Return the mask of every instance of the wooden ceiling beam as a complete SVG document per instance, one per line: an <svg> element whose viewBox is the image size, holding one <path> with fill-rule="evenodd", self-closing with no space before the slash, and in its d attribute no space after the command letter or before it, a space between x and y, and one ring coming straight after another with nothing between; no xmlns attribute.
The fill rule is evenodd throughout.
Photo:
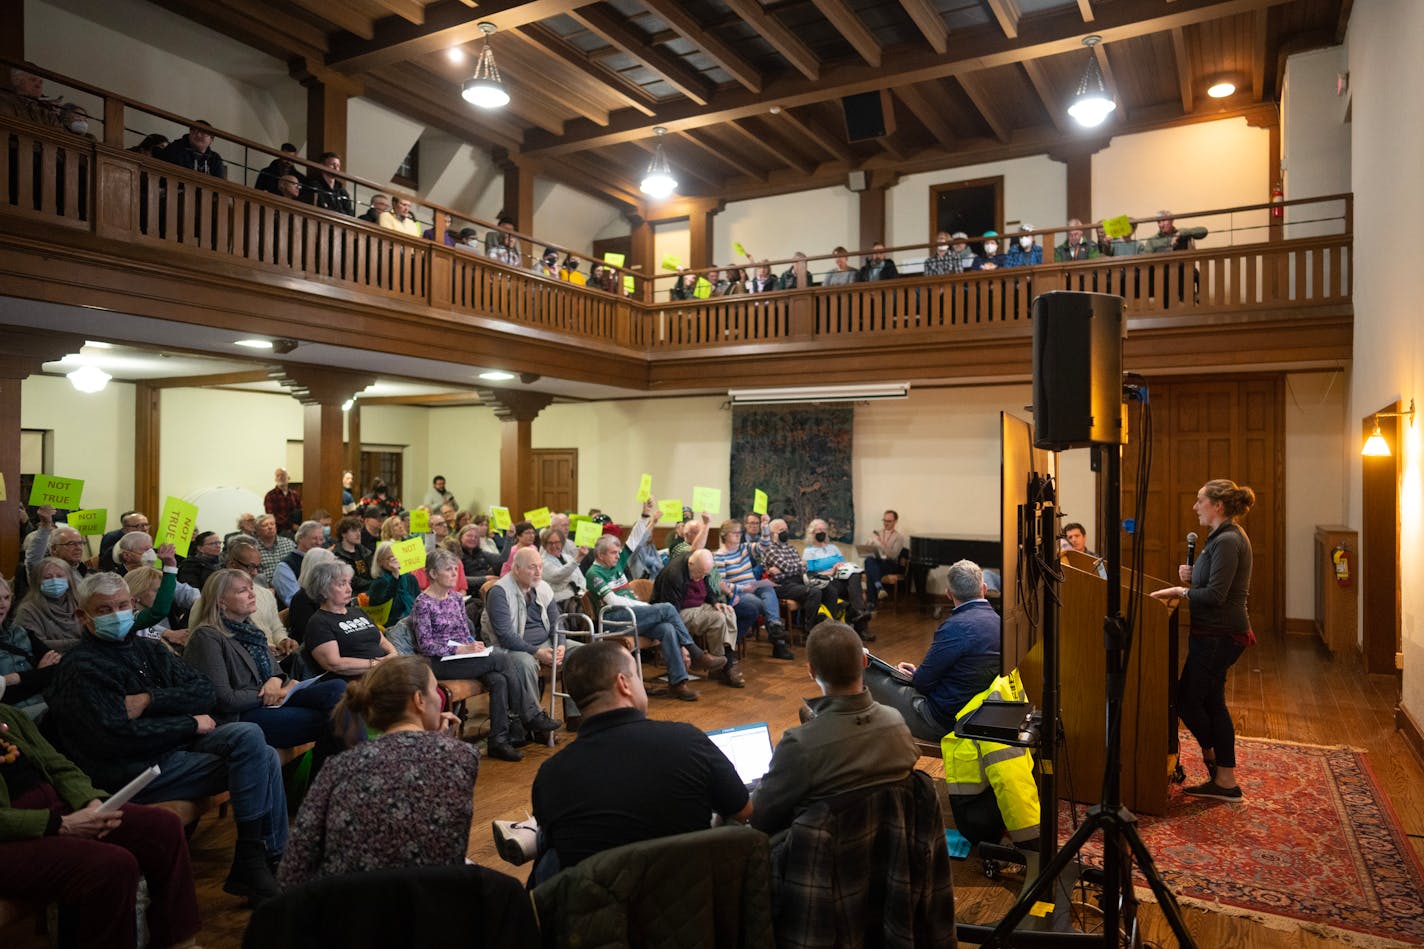
<svg viewBox="0 0 1424 949"><path fill-rule="evenodd" d="M418 26L423 25L425 18L425 6L418 0L371 0L379 6L409 23ZM339 1L332 6L340 5Z"/></svg>
<svg viewBox="0 0 1424 949"><path fill-rule="evenodd" d="M479 40L483 36L476 23L486 21L494 23L500 30L509 30L572 11L590 0L481 0L476 11L459 0L439 0L424 8L424 22L418 25L399 18L391 18L381 21L378 37L368 41L352 36L341 36L334 40L327 64L347 72L364 71L422 57L454 46Z"/></svg>
<svg viewBox="0 0 1424 949"><path fill-rule="evenodd" d="M893 133L876 138L875 141L883 151L887 153L897 162L904 162L908 153L895 141Z"/></svg>
<svg viewBox="0 0 1424 949"><path fill-rule="evenodd" d="M1021 13L1016 0L985 0L1003 32L1005 36L1011 39L1018 37Z"/></svg>
<svg viewBox="0 0 1424 949"><path fill-rule="evenodd" d="M845 0L812 0L815 6L830 23L870 66L878 68L882 62L882 51L881 46L856 13Z"/></svg>
<svg viewBox="0 0 1424 949"><path fill-rule="evenodd" d="M694 44L710 57L735 80L752 92L760 92L763 84L763 78L760 72L728 43L722 40L713 29L700 23L686 11L682 0L641 0L645 6L671 27L676 33Z"/></svg>
<svg viewBox="0 0 1424 949"><path fill-rule="evenodd" d="M758 181L766 181L768 177L767 173L745 161L735 154L706 141L696 132L689 131L677 133L678 137L688 142L727 166Z"/></svg>
<svg viewBox="0 0 1424 949"><path fill-rule="evenodd" d="M900 0L901 5L920 30L929 44L937 53L944 54L947 49L948 30L943 18L930 0Z"/></svg>
<svg viewBox="0 0 1424 949"><path fill-rule="evenodd" d="M452 89L442 88L438 81L420 77L424 70L392 69L371 73L366 96L406 116L488 149L499 147L516 150L523 140L523 131L503 120L473 115L473 110Z"/></svg>
<svg viewBox="0 0 1424 949"><path fill-rule="evenodd" d="M814 170L814 166L808 165L791 151L746 128L740 121L731 121L725 126L745 142L760 149L784 165L808 175Z"/></svg>
<svg viewBox="0 0 1424 949"><path fill-rule="evenodd" d="M374 24L371 18L344 3L331 3L326 0L292 0L294 5L316 16L333 24L342 30L367 40L374 38Z"/></svg>
<svg viewBox="0 0 1424 949"><path fill-rule="evenodd" d="M1065 106L1061 95L1048 78L1041 62L1037 60L1025 60L1021 64L1053 125L1062 134L1070 134L1074 130L1069 124Z"/></svg>
<svg viewBox="0 0 1424 949"><path fill-rule="evenodd" d="M328 47L327 37L320 28L300 18L268 6L261 6L249 0L235 0L231 3L213 4L204 0L153 0L157 5L284 61L293 56L299 56L320 63L326 58Z"/></svg>
<svg viewBox="0 0 1424 949"><path fill-rule="evenodd" d="M605 41L622 50L646 66L699 106L706 106L711 98L713 84L679 57L664 49L650 44L646 33L634 27L612 7L604 2L568 12L568 16L593 32Z"/></svg>
<svg viewBox="0 0 1424 949"><path fill-rule="evenodd" d="M953 142L959 139L950 124L930 100L917 86L908 85L895 88L893 92L909 109L912 113L941 144Z"/></svg>
<svg viewBox="0 0 1424 949"><path fill-rule="evenodd" d="M724 0L733 13L740 17L810 82L816 82L820 75L821 63L812 51L789 29L763 8L759 0Z"/></svg>
<svg viewBox="0 0 1424 949"><path fill-rule="evenodd" d="M262 368L250 370L240 370L221 373L169 377L141 380L153 388L200 388L249 384L270 381L269 369Z"/></svg>
<svg viewBox="0 0 1424 949"><path fill-rule="evenodd" d="M615 73L596 65L583 53L543 26L532 24L509 33L533 48L566 64L597 84L624 104L648 117L655 116L652 106L656 102L644 90Z"/></svg>
<svg viewBox="0 0 1424 949"><path fill-rule="evenodd" d="M847 164L855 162L854 154L846 143L824 130L812 120L799 118L789 109L782 109L779 114L782 120L789 124L798 135L811 141L834 158Z"/></svg>
<svg viewBox="0 0 1424 949"><path fill-rule="evenodd" d="M1084 23L1089 23L1094 21L1094 12L1091 5L1092 0L1077 0L1079 11Z"/></svg>
<svg viewBox="0 0 1424 949"><path fill-rule="evenodd" d="M624 113L614 115L607 129L570 122L569 131L560 140L536 131L530 135L526 153L533 155L562 154L647 136L655 124L679 132L764 113L769 102L789 109L848 96L1081 50L1083 26L1077 7L1065 7L1025 19L1019 40L1008 40L996 27L956 31L948 39L948 51L944 56L924 47L898 47L886 60L887 68L874 68L858 62L843 62L827 68L820 82L785 74L769 78L760 96L741 89L723 90L712 108L673 102L659 109L655 120ZM1110 43L1264 9L1285 0L1178 0L1165 6L1158 0L1119 0L1096 11L1095 31ZM744 0L725 0L732 5Z"/></svg>
<svg viewBox="0 0 1424 949"><path fill-rule="evenodd" d="M970 73L962 73L956 77L966 96L989 128L995 138L1007 144L1010 138L1010 129L997 111L984 85L980 74Z"/></svg>
<svg viewBox="0 0 1424 949"><path fill-rule="evenodd" d="M1181 28L1174 28L1171 32L1171 38L1173 47L1182 106L1184 113L1191 113L1194 109L1194 78L1191 71L1189 57L1185 37L1185 31Z"/></svg>
<svg viewBox="0 0 1424 949"><path fill-rule="evenodd" d="M1093 54L1097 61L1108 91L1116 103L1117 121L1126 121L1128 117L1128 111L1111 66L1107 52L1105 40L1092 48Z"/></svg>
<svg viewBox="0 0 1424 949"><path fill-rule="evenodd" d="M690 177L707 185L707 190L715 192L720 189L725 179L708 171L698 162L689 159L684 155L673 154L664 142L666 155L673 169L674 175L680 180L679 189L682 189L681 178ZM633 144L650 157L656 153L656 142L641 140Z"/></svg>
<svg viewBox="0 0 1424 949"><path fill-rule="evenodd" d="M1269 10L1264 8L1255 11L1251 41L1251 79L1253 100L1262 101L1265 96L1265 81L1268 58L1269 28Z"/></svg>
<svg viewBox="0 0 1424 949"><path fill-rule="evenodd" d="M531 82L538 81L541 96L561 104L598 125L606 127L609 122L610 110L595 100L577 83L558 73L565 69L560 60L557 66L550 62L551 57L537 45L516 30L496 35L496 56L503 76L518 81L525 77L533 77L521 86L527 88Z"/></svg>

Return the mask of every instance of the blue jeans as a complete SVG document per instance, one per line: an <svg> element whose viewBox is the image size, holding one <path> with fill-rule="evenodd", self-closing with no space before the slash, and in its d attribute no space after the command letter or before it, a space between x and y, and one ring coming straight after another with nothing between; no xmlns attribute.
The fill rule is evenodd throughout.
<svg viewBox="0 0 1424 949"><path fill-rule="evenodd" d="M864 559L864 568L866 579L867 589L874 595L882 588L881 577L887 574L896 574L901 573L901 567L898 561L885 559L875 556L871 556Z"/></svg>
<svg viewBox="0 0 1424 949"><path fill-rule="evenodd" d="M681 647L687 646L692 654L699 652L676 607L669 603L647 604L628 599L627 605L631 607L638 624L638 635L659 641L668 673L669 685L676 685L688 679L689 675L682 658Z"/></svg>
<svg viewBox="0 0 1424 949"><path fill-rule="evenodd" d="M262 729L252 723L236 722L219 726L211 733L196 737L187 748L170 752L157 760L162 773L134 798L136 803L198 799L228 790L235 822L262 821L268 854L280 855L285 848L288 830L286 798L279 761L275 750L267 744Z"/></svg>
<svg viewBox="0 0 1424 949"><path fill-rule="evenodd" d="M738 596L744 599L750 598L760 609L760 614L765 620L768 625L780 622L780 603L774 582L767 580L759 580L753 583L739 584L735 589Z"/></svg>
<svg viewBox="0 0 1424 949"><path fill-rule="evenodd" d="M275 748L287 748L320 740L330 732L332 711L345 693L347 682L344 678L324 680L298 692L282 707L261 706L241 713L241 721L256 724L262 731L268 744Z"/></svg>

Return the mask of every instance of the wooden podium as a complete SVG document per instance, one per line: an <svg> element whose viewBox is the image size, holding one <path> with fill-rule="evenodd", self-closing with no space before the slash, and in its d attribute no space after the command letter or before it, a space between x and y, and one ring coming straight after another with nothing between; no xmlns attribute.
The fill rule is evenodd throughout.
<svg viewBox="0 0 1424 949"><path fill-rule="evenodd" d="M1097 558L1069 551L1061 562L1064 579L1059 591L1060 699L1064 737L1055 766L1059 796L1087 804L1099 803L1106 757L1106 693L1103 624L1107 600L1107 582L1097 575ZM1138 627L1128 659L1122 723L1122 802L1135 813L1165 814L1169 779L1177 761L1176 687L1179 665L1178 609L1148 595L1172 584L1144 575L1138 610ZM1025 688L1035 705L1042 705L1042 645L1040 641L1026 655L1020 669ZM1125 613L1129 608L1128 570L1123 570L1122 604Z"/></svg>

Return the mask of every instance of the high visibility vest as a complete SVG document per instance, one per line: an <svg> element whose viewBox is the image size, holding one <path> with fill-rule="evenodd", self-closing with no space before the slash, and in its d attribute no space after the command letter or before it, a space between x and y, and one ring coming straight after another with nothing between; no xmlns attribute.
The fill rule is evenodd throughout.
<svg viewBox="0 0 1424 949"><path fill-rule="evenodd" d="M953 731L942 738L942 750L946 780L950 795L975 796L991 786L1007 831L1015 843L1036 839L1040 817L1040 805L1030 749L991 742L957 737ZM958 713L956 722L961 721L989 698L1007 701L1024 701L1025 694L1018 670L1013 670L1009 675L996 677L989 687L968 701Z"/></svg>

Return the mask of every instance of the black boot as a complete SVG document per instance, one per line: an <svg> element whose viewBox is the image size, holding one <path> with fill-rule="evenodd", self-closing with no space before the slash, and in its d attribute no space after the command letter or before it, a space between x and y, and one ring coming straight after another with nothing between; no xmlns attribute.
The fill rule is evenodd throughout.
<svg viewBox="0 0 1424 949"><path fill-rule="evenodd" d="M788 636L784 627L778 623L768 624L768 634L772 647L771 657L780 660L794 660L794 655L788 644Z"/></svg>
<svg viewBox="0 0 1424 949"><path fill-rule="evenodd" d="M243 821L237 824L238 838L235 845L232 866L223 887L224 891L234 895L247 897L253 906L281 895L281 890L268 864L266 849L261 831L262 821Z"/></svg>

